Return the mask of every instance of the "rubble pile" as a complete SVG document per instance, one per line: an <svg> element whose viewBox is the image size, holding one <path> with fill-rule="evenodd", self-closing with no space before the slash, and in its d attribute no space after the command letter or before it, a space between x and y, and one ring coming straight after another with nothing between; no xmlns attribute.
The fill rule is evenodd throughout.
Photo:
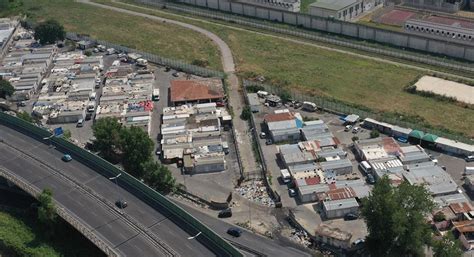
<svg viewBox="0 0 474 257"><path fill-rule="evenodd" d="M273 200L270 198L268 194L265 186L263 182L261 181L252 181L251 183L240 186L235 189L241 196L251 201L261 204L261 205L273 207L275 205Z"/></svg>

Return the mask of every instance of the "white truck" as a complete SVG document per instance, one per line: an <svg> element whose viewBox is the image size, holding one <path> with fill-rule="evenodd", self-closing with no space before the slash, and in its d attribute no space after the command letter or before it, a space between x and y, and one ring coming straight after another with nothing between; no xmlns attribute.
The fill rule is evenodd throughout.
<svg viewBox="0 0 474 257"><path fill-rule="evenodd" d="M157 88L153 90L152 96L152 100L155 101L159 101L160 97L160 90Z"/></svg>
<svg viewBox="0 0 474 257"><path fill-rule="evenodd" d="M281 175L281 179L283 183L287 184L291 182L291 175L289 171L287 170L289 169L283 169L281 170L280 171Z"/></svg>
<svg viewBox="0 0 474 257"><path fill-rule="evenodd" d="M309 102L305 101L304 103L303 101L302 109L306 111L313 112L317 110L317 107L315 103L311 102Z"/></svg>
<svg viewBox="0 0 474 257"><path fill-rule="evenodd" d="M138 58L136 61L137 66L143 67L147 67L148 63L148 61L147 60L142 58Z"/></svg>

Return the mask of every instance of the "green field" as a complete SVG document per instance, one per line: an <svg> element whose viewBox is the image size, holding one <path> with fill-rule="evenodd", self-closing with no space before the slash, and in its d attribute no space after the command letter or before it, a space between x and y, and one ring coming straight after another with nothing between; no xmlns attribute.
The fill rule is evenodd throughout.
<svg viewBox="0 0 474 257"><path fill-rule="evenodd" d="M99 256L104 256L97 248L93 247L91 243L84 238L76 231L70 227L66 227L63 231L57 233L50 239L46 239L42 230L38 225L36 217L19 210L14 209L6 211L0 211L0 253L5 254L1 256L15 256L46 257L64 256L73 257L88 256L92 257Z"/></svg>
<svg viewBox="0 0 474 257"><path fill-rule="evenodd" d="M329 97L352 104L363 106L379 112L399 113L403 116L412 116L433 126L450 130L474 137L474 131L471 126L474 122L474 111L452 103L440 102L434 99L411 94L406 92L402 89L416 78L425 73L419 71L335 52L311 46L294 43L281 39L273 37L236 29L210 22L204 22L177 17L167 13L148 11L138 8L117 4L113 4L123 8L158 14L158 16L180 20L205 28L215 33L228 43L232 49L239 73L244 76L263 75L272 83L279 84L284 84L293 89ZM86 7L62 1L55 5L51 14L62 13L57 17L65 23L67 28L73 31L86 32L90 29L79 24L86 23L97 24L108 29L94 28L90 34L95 35L93 31L104 31L115 36L103 35L98 37L130 46L128 42L145 41L157 36L152 36L149 27L137 22L134 28L135 38L121 38L121 29L113 33L108 30L110 26L104 25L98 21L103 13L108 13L109 20L114 20L122 14L100 10L101 15L94 14L97 10L90 10L91 14L82 16L75 14L76 10L67 7L72 6L79 10L89 10ZM141 47L137 44L137 48L159 54L160 49ZM130 19L126 22L138 21L143 19L136 17ZM41 11L43 16L49 14L44 6ZM192 41L194 37L189 37L188 41ZM71 16L76 19L66 19ZM81 16L82 20L76 17Z"/></svg>
<svg viewBox="0 0 474 257"><path fill-rule="evenodd" d="M27 13L37 20L41 20L54 17L60 21L68 31L87 34L93 37L149 52L152 52L164 57L183 60L189 63L197 59L205 59L209 61L208 68L221 70L220 54L217 48L210 39L196 32L171 24L162 23L148 19L96 8L88 5L76 3L71 0L21 0L25 4L17 10Z"/></svg>

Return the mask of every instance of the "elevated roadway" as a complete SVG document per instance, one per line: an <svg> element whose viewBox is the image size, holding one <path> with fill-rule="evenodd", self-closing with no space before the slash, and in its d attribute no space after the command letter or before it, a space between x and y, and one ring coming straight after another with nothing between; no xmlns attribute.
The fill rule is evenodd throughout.
<svg viewBox="0 0 474 257"><path fill-rule="evenodd" d="M45 188L52 189L54 198L57 202L60 210L64 210L86 226L98 239L103 241L112 248L114 252L121 256L216 256L213 251L194 239L189 240L190 235L161 212L151 207L130 193L90 168L75 160L66 163L60 160L63 154L56 149L34 139L8 127L0 125L0 172L2 176L14 175L16 179L27 184L35 190L39 191ZM124 198L128 203L128 207L121 211L112 204L119 198Z"/></svg>

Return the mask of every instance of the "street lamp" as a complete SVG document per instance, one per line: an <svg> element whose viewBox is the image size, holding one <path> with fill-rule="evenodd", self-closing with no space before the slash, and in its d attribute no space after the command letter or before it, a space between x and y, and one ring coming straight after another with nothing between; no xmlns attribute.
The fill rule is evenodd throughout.
<svg viewBox="0 0 474 257"><path fill-rule="evenodd" d="M121 209L125 208L123 206L123 202L120 195L119 190L118 183L118 179L122 174L123 173L119 173L118 175L114 177L110 177L109 180L114 180L116 185L117 192L118 198L118 202L120 206Z"/></svg>
<svg viewBox="0 0 474 257"><path fill-rule="evenodd" d="M199 232L194 236L189 237L186 239L190 240L194 239L199 236L202 232Z"/></svg>

